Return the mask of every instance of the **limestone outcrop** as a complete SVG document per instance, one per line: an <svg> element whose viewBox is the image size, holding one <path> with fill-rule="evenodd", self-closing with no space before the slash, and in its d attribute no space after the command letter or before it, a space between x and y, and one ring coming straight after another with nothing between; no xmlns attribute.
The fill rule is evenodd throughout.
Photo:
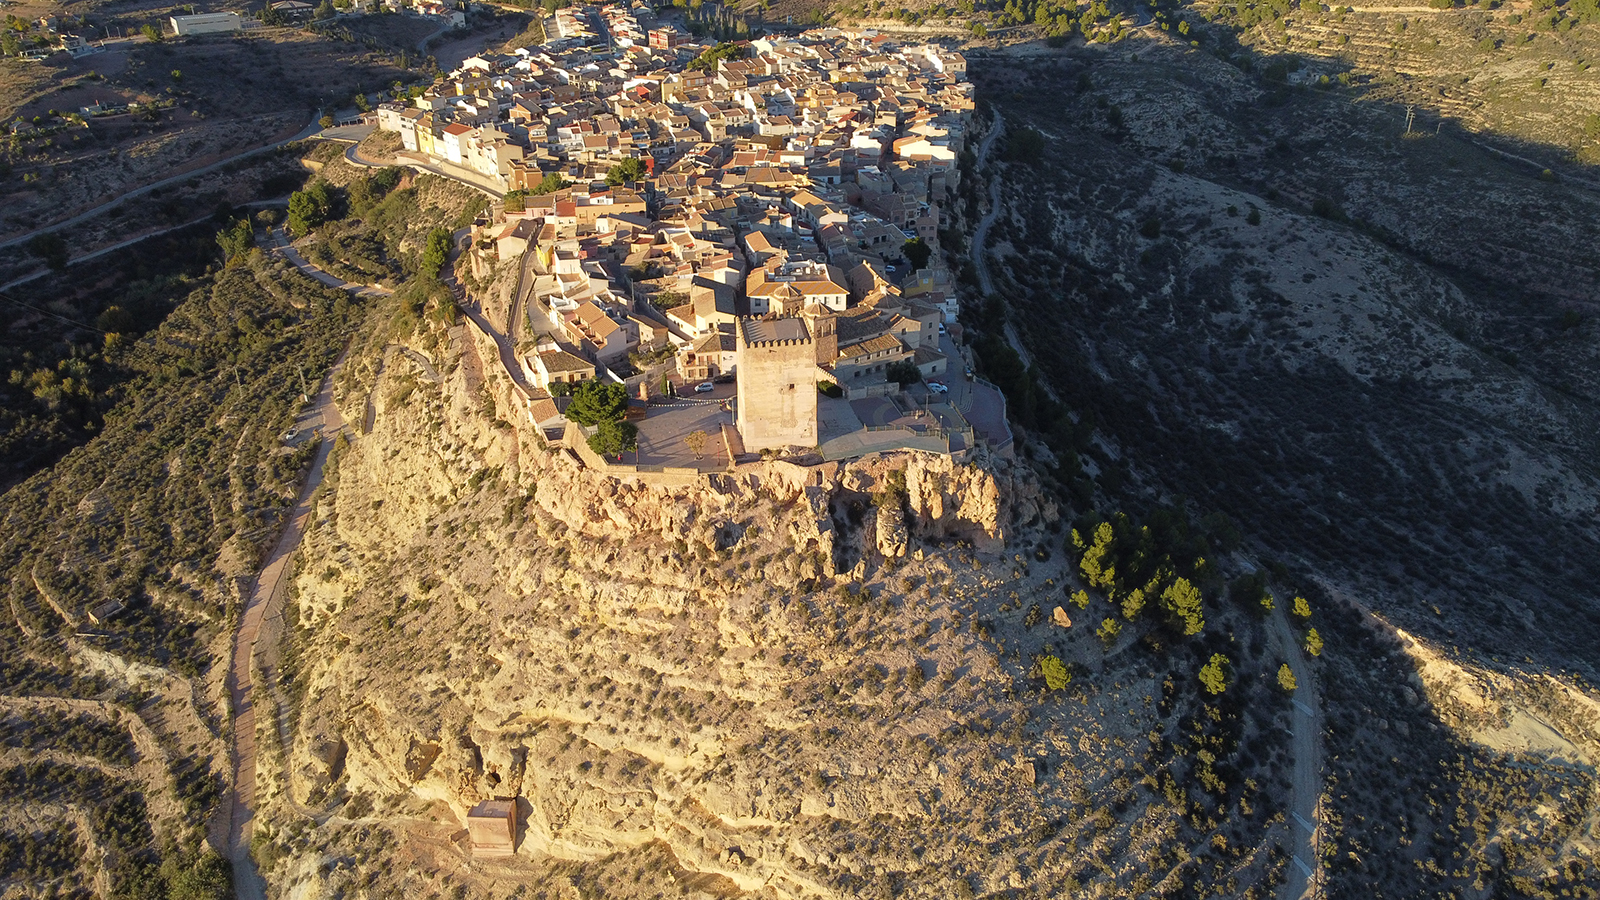
<svg viewBox="0 0 1600 900"><path fill-rule="evenodd" d="M981 710L1016 740L1017 717L988 679L1001 673L992 663L974 666L974 636L953 626L961 590L992 585L976 564L958 578L950 562L1055 524L1057 509L1020 466L984 456L966 464L919 452L810 466L771 460L693 481L611 476L520 431L484 422L479 404L460 402L469 368L445 362L439 385L415 381L404 399L392 392L398 366L386 368L373 389L382 396L373 430L344 448L308 535L296 587L297 707L289 745L277 761L285 776L262 779L268 799L262 832L303 854L343 846L338 821L379 823L440 874L459 864L466 811L487 798L517 798L521 831L510 865L534 880L562 860L609 866L654 853L679 877L766 896L853 896L857 882L894 876L947 886L963 848L949 846L921 860L910 853L980 791L1012 792L1015 778L993 766L989 740L956 747L939 735ZM931 617L946 623L937 640L907 641ZM962 683L925 684L932 674L959 672ZM1035 808L1032 795L1000 801Z"/></svg>

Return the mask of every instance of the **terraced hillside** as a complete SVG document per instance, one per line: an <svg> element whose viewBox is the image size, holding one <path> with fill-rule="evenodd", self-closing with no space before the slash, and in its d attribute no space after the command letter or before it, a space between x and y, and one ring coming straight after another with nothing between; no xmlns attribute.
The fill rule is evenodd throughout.
<svg viewBox="0 0 1600 900"><path fill-rule="evenodd" d="M1581 3L1483 3L1445 9L1414 3L1364 3L1358 6L1302 4L1279 11L1270 4L1226 4L1206 1L1195 7L1229 31L1238 28L1237 40L1265 57L1289 57L1291 67L1303 60L1305 68L1289 76L1298 81L1338 80L1341 74L1363 88L1354 97L1416 107L1421 116L1415 127L1431 134L1442 119L1476 132L1547 148L1551 159L1573 154L1590 163L1600 159L1600 97L1600 16L1583 12Z"/></svg>

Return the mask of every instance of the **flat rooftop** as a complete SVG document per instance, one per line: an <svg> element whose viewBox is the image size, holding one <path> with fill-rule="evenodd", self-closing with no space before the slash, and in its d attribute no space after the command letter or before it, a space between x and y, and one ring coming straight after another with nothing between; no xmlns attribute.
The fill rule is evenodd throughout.
<svg viewBox="0 0 1600 900"><path fill-rule="evenodd" d="M755 343L785 340L808 340L809 335L803 320L796 318L747 318L742 320L743 332L746 343Z"/></svg>

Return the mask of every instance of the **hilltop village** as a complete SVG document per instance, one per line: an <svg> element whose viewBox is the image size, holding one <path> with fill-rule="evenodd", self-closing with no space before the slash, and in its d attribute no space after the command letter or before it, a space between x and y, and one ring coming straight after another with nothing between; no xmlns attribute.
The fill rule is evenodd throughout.
<svg viewBox="0 0 1600 900"><path fill-rule="evenodd" d="M973 92L961 54L936 46L904 46L877 35L829 29L735 43L697 42L644 7L568 8L547 21L546 45L472 58L408 104L390 103L376 110L377 125L400 136L401 156L504 193L474 225L463 265L482 279L508 265L519 266L508 325L530 420L553 442L582 445L564 414L578 382L624 384L629 401L627 449L606 455L605 463L717 469L763 451L838 459L905 447L964 456L980 442L1007 453L1011 439L999 391L973 378L960 352L957 296L939 244L972 130Z"/></svg>

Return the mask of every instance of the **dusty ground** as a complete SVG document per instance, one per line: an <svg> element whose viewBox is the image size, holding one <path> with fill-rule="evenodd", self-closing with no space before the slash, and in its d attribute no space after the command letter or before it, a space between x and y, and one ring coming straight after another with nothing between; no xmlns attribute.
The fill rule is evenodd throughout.
<svg viewBox="0 0 1600 900"><path fill-rule="evenodd" d="M64 217L128 189L300 131L318 106L344 106L357 90L378 91L407 76L385 55L354 45L286 29L256 32L247 38L211 37L184 42L122 44L115 51L84 57L58 68L6 60L0 63L0 77L18 80L15 90L3 92L2 118L44 116L48 125L50 109L65 115L95 99L160 105L154 112L97 119L45 136L17 141L7 155L12 171L0 184L0 234L9 234Z"/></svg>

